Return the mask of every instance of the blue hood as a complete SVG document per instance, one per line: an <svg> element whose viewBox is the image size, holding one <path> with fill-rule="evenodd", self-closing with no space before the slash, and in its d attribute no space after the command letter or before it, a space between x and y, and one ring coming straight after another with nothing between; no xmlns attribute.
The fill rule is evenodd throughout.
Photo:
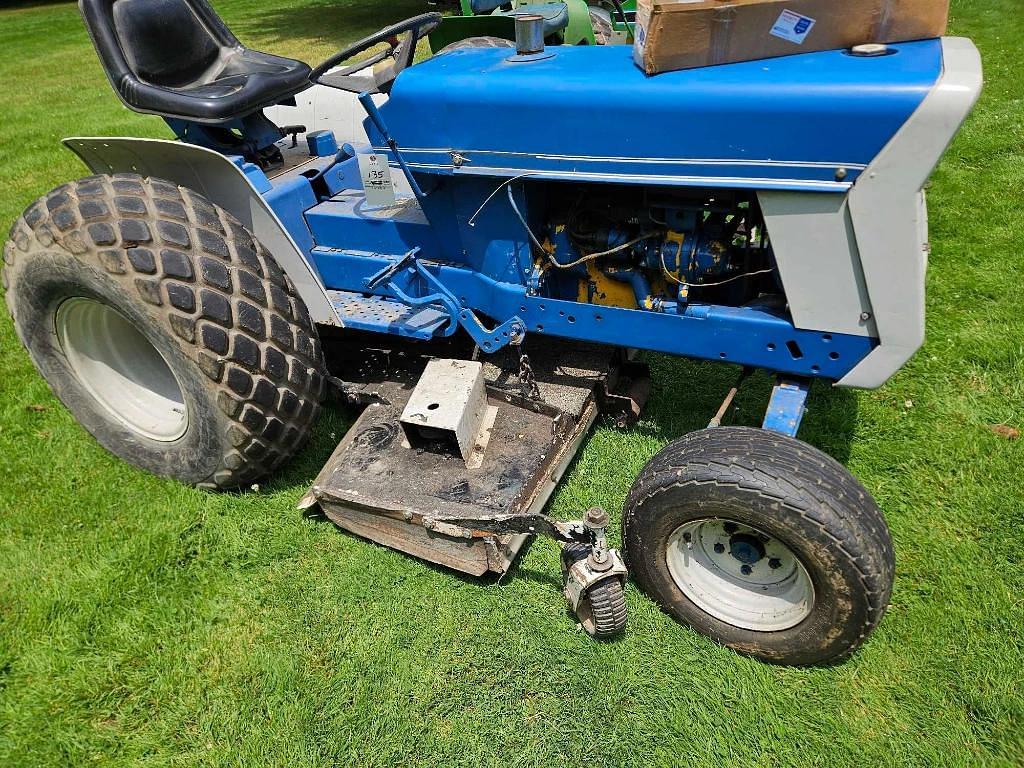
<svg viewBox="0 0 1024 768"><path fill-rule="evenodd" d="M427 60L401 73L381 114L412 167L418 172L506 177L527 173L539 177L685 185L845 191L909 117L942 73L942 57L939 39L893 45L894 54L871 58L830 51L674 72L648 76L633 64L630 46L549 47L550 58L526 62L510 62L510 49L489 48L456 50ZM372 142L382 149L382 138L368 125Z"/></svg>

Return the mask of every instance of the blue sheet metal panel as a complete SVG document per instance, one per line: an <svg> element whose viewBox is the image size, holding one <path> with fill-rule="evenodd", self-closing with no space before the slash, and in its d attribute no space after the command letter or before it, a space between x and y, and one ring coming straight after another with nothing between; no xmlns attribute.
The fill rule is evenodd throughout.
<svg viewBox="0 0 1024 768"><path fill-rule="evenodd" d="M796 436L805 411L806 402L810 386L810 380L790 379L780 378L774 385L762 428L780 433L792 437Z"/></svg>
<svg viewBox="0 0 1024 768"><path fill-rule="evenodd" d="M366 207L362 190L349 190L338 194L306 211L306 220L317 246L390 255L402 254L418 246L426 258L438 258L439 252L436 237L421 209L414 199L401 199L391 208L373 210Z"/></svg>
<svg viewBox="0 0 1024 768"><path fill-rule="evenodd" d="M357 157L353 155L328 168L323 175L323 179L331 195L349 189L362 190L362 182ZM350 144L345 147L354 151Z"/></svg>
<svg viewBox="0 0 1024 768"><path fill-rule="evenodd" d="M308 179L300 175L293 175L276 178L272 181L272 189L262 194L265 200L284 225L302 253L308 254L314 245L312 235L303 215L306 210L316 205L317 200Z"/></svg>
<svg viewBox="0 0 1024 768"><path fill-rule="evenodd" d="M444 253L444 260L463 263L497 281L524 284L532 268L533 258L522 226L514 214L504 191L496 195L485 205L480 207L494 191L497 183L492 179L476 177L455 180L443 179L422 203L426 214L434 227ZM534 232L542 233L545 223L541 217L544 207L541 203L528 209L519 185L514 185L513 191L521 210L525 211Z"/></svg>
<svg viewBox="0 0 1024 768"><path fill-rule="evenodd" d="M759 308L693 305L684 316L586 304L528 295L523 286L497 282L463 267L451 265L431 265L431 269L462 305L486 314L498 323L517 315L526 322L527 332L662 352L689 357L729 362L802 376L838 380L869 352L876 342L870 338L796 330L789 321ZM390 263L387 259L360 254L315 249L312 255L327 284L358 292L365 290L365 280ZM382 288L374 293L389 295ZM403 290L414 290L413 286L402 286Z"/></svg>
<svg viewBox="0 0 1024 768"><path fill-rule="evenodd" d="M895 55L872 58L851 56L837 50L646 76L633 64L629 46L558 47L550 59L511 64L504 49L464 49L435 57L402 72L381 112L406 158L416 169L444 173L508 176L531 171L564 178L610 177L629 182L843 191L912 114L942 72L941 47L938 39L895 45ZM848 170L845 179L835 180L838 167ZM453 166L452 151L465 159Z"/></svg>
<svg viewBox="0 0 1024 768"><path fill-rule="evenodd" d="M273 186L263 171L257 165L247 162L242 156L234 155L227 156L237 167L241 169L255 189L258 193L263 194L272 190Z"/></svg>

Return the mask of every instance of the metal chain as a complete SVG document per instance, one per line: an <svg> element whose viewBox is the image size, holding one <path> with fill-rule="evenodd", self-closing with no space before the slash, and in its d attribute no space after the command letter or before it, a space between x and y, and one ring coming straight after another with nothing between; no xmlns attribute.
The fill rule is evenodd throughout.
<svg viewBox="0 0 1024 768"><path fill-rule="evenodd" d="M541 394L537 383L534 374L530 360L523 347L520 347L519 371L518 375L524 398L536 401L541 401Z"/></svg>

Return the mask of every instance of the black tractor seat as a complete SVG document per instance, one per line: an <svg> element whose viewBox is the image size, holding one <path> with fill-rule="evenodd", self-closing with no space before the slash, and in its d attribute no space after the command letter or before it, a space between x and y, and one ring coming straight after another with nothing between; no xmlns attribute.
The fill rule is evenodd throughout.
<svg viewBox="0 0 1024 768"><path fill-rule="evenodd" d="M309 86L310 67L305 63L245 48L205 0L79 0L80 10L110 82L126 106L137 111L206 124L221 124L247 117L263 108L286 101Z"/></svg>

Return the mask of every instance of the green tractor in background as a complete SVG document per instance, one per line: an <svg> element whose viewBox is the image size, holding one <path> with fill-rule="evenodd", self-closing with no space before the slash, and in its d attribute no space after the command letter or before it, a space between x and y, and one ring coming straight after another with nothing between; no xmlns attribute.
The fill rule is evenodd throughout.
<svg viewBox="0 0 1024 768"><path fill-rule="evenodd" d="M515 36L514 29L515 16L525 14L539 14L545 18L545 37L548 44L588 45L599 44L629 44L633 42L632 31L636 10L636 0L442 0L431 5L448 5L454 13L445 17L443 21L429 36L432 50L436 52L451 46L463 47L457 44L481 45L487 39L499 44L501 40L513 41Z"/></svg>
<svg viewBox="0 0 1024 768"><path fill-rule="evenodd" d="M587 6L597 44L632 44L634 40L633 35L636 13L636 0L592 0Z"/></svg>

